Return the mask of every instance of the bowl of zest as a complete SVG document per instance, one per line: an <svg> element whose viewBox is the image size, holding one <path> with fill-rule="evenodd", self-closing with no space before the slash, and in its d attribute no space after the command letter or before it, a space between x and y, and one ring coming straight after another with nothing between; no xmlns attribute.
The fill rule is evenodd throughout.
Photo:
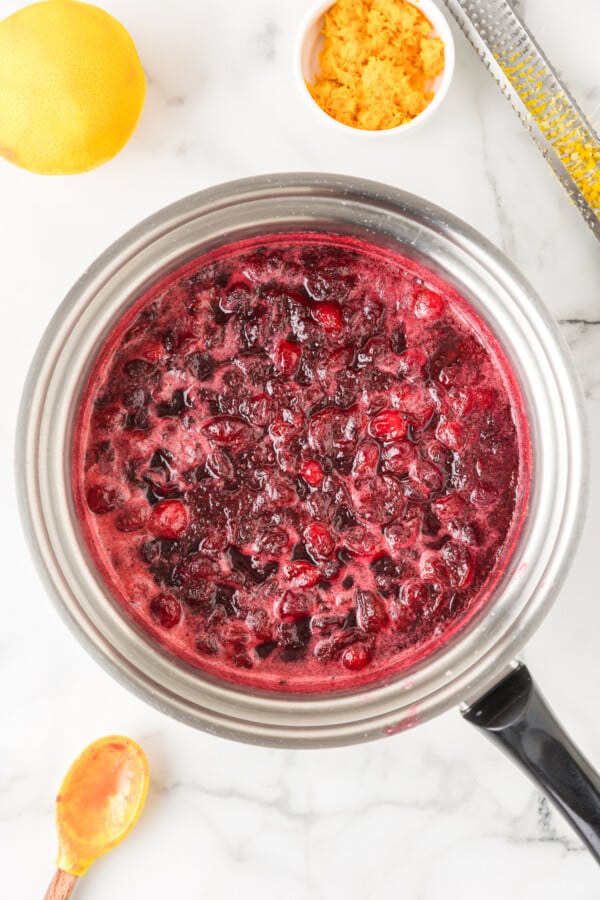
<svg viewBox="0 0 600 900"><path fill-rule="evenodd" d="M412 132L431 118L446 96L453 75L455 56L454 43L448 22L432 0L360 0L338 0L334 3L320 1L307 15L300 29L296 45L295 70L301 93L318 116L340 130L375 136Z"/></svg>

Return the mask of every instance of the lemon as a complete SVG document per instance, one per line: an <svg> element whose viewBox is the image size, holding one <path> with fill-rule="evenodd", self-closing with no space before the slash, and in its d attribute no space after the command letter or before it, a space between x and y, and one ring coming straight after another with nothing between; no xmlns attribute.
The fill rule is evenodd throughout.
<svg viewBox="0 0 600 900"><path fill-rule="evenodd" d="M134 130L143 106L146 88L144 72L132 38L119 22L100 8L77 0L43 0L20 10L0 22L0 156L25 169L42 174L70 174L84 172L106 162L122 149Z"/></svg>

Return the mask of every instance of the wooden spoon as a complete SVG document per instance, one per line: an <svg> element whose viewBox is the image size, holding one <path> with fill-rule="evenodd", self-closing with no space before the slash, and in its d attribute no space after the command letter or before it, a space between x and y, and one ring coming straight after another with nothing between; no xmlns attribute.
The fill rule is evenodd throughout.
<svg viewBox="0 0 600 900"><path fill-rule="evenodd" d="M134 826L144 805L149 783L149 770L145 754L134 741L122 736L106 736L90 744L73 763L64 779L57 797L56 819L59 842L56 872L45 896L45 900L68 900L77 881L93 861L122 841Z"/></svg>

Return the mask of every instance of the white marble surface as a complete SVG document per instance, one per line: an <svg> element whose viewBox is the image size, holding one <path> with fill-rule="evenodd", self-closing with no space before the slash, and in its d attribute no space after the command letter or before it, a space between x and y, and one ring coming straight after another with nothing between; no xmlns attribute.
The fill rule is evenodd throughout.
<svg viewBox="0 0 600 900"><path fill-rule="evenodd" d="M3 475L0 542L4 584L0 611L0 896L17 900L42 896L52 871L55 848L53 798L66 766L85 744L104 733L125 732L142 742L154 774L147 810L125 845L97 863L76 890L80 898L271 897L361 900L398 896L412 900L593 900L600 897L600 876L594 861L526 779L453 712L409 733L353 749L297 752L250 748L209 737L168 719L126 692L89 658L58 618L34 573L18 522L12 472L13 434L21 385L34 348L52 312L85 266L111 241L149 212L189 192L232 178L271 171L321 170L373 177L427 197L468 221L508 253L540 292L552 313L562 322L585 386L593 460L600 447L600 249L509 107L456 27L457 68L449 96L436 118L416 135L377 143L337 134L313 118L296 93L291 64L292 41L309 0L175 0L159 5L137 0L105 0L103 5L132 31L145 66L150 87L142 120L130 144L115 161L83 177L45 179L0 164L0 252L2 283L0 471ZM600 526L600 477L595 466L586 531L559 601L527 649L526 657L550 700L591 760L600 767L598 541ZM573 0L568 4L523 0L519 8L586 111L600 125L600 68L597 45L600 11L598 0ZM0 15L11 13L20 4L3 0Z"/></svg>

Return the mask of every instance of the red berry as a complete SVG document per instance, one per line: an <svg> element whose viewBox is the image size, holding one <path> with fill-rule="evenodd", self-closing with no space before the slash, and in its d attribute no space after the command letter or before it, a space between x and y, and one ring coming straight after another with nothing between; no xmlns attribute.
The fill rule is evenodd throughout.
<svg viewBox="0 0 600 900"><path fill-rule="evenodd" d="M376 632L385 628L389 621L386 607L383 601L370 591L357 591L356 599L357 601L357 622L360 628L368 632Z"/></svg>
<svg viewBox="0 0 600 900"><path fill-rule="evenodd" d="M432 494L441 491L443 484L443 479L442 474L437 466L425 460L418 458L409 466L410 496L416 499L428 499Z"/></svg>
<svg viewBox="0 0 600 900"><path fill-rule="evenodd" d="M370 663L373 655L373 651L370 645L366 643L355 643L343 651L341 660L344 667L352 671L357 671L362 669Z"/></svg>
<svg viewBox="0 0 600 900"><path fill-rule="evenodd" d="M371 419L368 429L370 435L380 441L387 442L401 439L405 437L407 428L404 420L399 412L392 410L386 410L379 413Z"/></svg>
<svg viewBox="0 0 600 900"><path fill-rule="evenodd" d="M416 455L415 446L407 440L389 442L384 448L382 452L382 465L385 470L392 474L402 476L406 475L410 466Z"/></svg>
<svg viewBox="0 0 600 900"><path fill-rule="evenodd" d="M203 428L209 437L216 442L225 444L226 445L235 443L250 436L251 430L247 424L241 419L234 416L223 415L214 418L204 423Z"/></svg>
<svg viewBox="0 0 600 900"><path fill-rule="evenodd" d="M308 484L314 487L318 486L321 482L323 480L324 474L323 470L319 462L315 460L305 460L300 467L300 473Z"/></svg>
<svg viewBox="0 0 600 900"><path fill-rule="evenodd" d="M438 294L428 290L421 290L418 294L414 301L413 308L414 315L418 318L428 320L438 319L442 314L444 310L444 302L442 297Z"/></svg>
<svg viewBox="0 0 600 900"><path fill-rule="evenodd" d="M379 545L374 534L368 530L364 526L358 525L348 530L343 533L343 540L346 547L352 552L358 555L367 556L371 556L378 549Z"/></svg>
<svg viewBox="0 0 600 900"><path fill-rule="evenodd" d="M398 522L388 525L384 531L385 537L392 551L397 551L402 548L412 546L416 541L419 529L419 519L416 515L410 518L403 518Z"/></svg>
<svg viewBox="0 0 600 900"><path fill-rule="evenodd" d="M148 510L147 506L131 506L125 508L119 512L115 518L115 526L120 532L129 533L139 531L144 527L148 516Z"/></svg>
<svg viewBox="0 0 600 900"><path fill-rule="evenodd" d="M331 302L322 302L312 308L312 315L315 321L322 326L325 331L332 333L339 333L343 327L343 323L342 310L338 304Z"/></svg>
<svg viewBox="0 0 600 900"><path fill-rule="evenodd" d="M416 612L423 608L429 602L429 594L426 585L419 579L413 578L404 582L401 589L400 598L401 602Z"/></svg>
<svg viewBox="0 0 600 900"><path fill-rule="evenodd" d="M410 382L415 381L421 377L425 365L427 361L426 355L420 350L416 348L408 348L405 352L401 354L398 366L398 374Z"/></svg>
<svg viewBox="0 0 600 900"><path fill-rule="evenodd" d="M332 556L335 550L335 543L327 528L321 522L312 522L306 528L303 535L305 540L307 549L311 556L321 559L326 559Z"/></svg>
<svg viewBox="0 0 600 900"><path fill-rule="evenodd" d="M352 471L353 475L363 475L375 472L379 461L379 448L374 442L368 441L364 441L358 446L354 461Z"/></svg>
<svg viewBox="0 0 600 900"><path fill-rule="evenodd" d="M392 390L392 405L400 410L404 418L417 427L422 428L428 423L435 411L436 405L430 392L423 384L403 382Z"/></svg>
<svg viewBox="0 0 600 900"><path fill-rule="evenodd" d="M446 522L461 515L464 511L465 507L465 502L461 496L454 492L442 497L437 498L431 502L431 506L434 513L442 522Z"/></svg>
<svg viewBox="0 0 600 900"><path fill-rule="evenodd" d="M150 603L150 610L155 619L157 619L161 626L168 629L173 628L180 621L182 609L179 602L173 595L164 593L156 596Z"/></svg>
<svg viewBox="0 0 600 900"><path fill-rule="evenodd" d="M445 565L439 557L438 552L431 550L427 550L423 552L419 561L419 568L421 577L426 581L447 584L449 579L449 575Z"/></svg>
<svg viewBox="0 0 600 900"><path fill-rule="evenodd" d="M285 340L279 342L275 352L274 359L275 364L280 371L286 376L291 377L296 371L300 362L302 350L299 344Z"/></svg>
<svg viewBox="0 0 600 900"><path fill-rule="evenodd" d="M189 514L185 505L180 500L166 500L158 502L152 512L148 521L148 531L158 537L169 539L174 539L180 536L186 529L189 523Z"/></svg>
<svg viewBox="0 0 600 900"><path fill-rule="evenodd" d="M164 348L159 341L148 341L142 345L137 352L137 355L143 359L153 362L158 362L164 357Z"/></svg>
<svg viewBox="0 0 600 900"><path fill-rule="evenodd" d="M297 594L291 591L285 591L282 597L277 600L274 605L274 613L280 619L293 622L308 617L311 612L311 606L308 600L305 596Z"/></svg>
<svg viewBox="0 0 600 900"><path fill-rule="evenodd" d="M125 502L125 496L118 488L104 483L98 483L90 487L87 492L86 497L89 508L97 515L105 514L122 506Z"/></svg>
<svg viewBox="0 0 600 900"><path fill-rule="evenodd" d="M448 421L440 421L436 429L436 438L447 447L453 450L459 449L461 445L462 430L460 425L456 422Z"/></svg>
<svg viewBox="0 0 600 900"><path fill-rule="evenodd" d="M465 389L458 387L451 387L448 391L448 398L453 412L459 417L465 416L471 408L473 403L473 397L471 393Z"/></svg>
<svg viewBox="0 0 600 900"><path fill-rule="evenodd" d="M270 420L271 400L266 394L259 394L240 405L240 409L251 424L260 427L264 427L268 426Z"/></svg>
<svg viewBox="0 0 600 900"><path fill-rule="evenodd" d="M259 642L264 642L272 639L272 627L267 611L261 608L257 608L248 612L245 622L247 630L252 633Z"/></svg>
<svg viewBox="0 0 600 900"><path fill-rule="evenodd" d="M291 587L296 589L313 587L319 581L320 575L319 570L314 566L307 562L300 560L290 562L284 566L284 574Z"/></svg>
<svg viewBox="0 0 600 900"><path fill-rule="evenodd" d="M450 542L444 546L442 553L443 558L450 575L451 582L458 590L464 590L470 583L474 575L474 569L469 552L465 546Z"/></svg>

